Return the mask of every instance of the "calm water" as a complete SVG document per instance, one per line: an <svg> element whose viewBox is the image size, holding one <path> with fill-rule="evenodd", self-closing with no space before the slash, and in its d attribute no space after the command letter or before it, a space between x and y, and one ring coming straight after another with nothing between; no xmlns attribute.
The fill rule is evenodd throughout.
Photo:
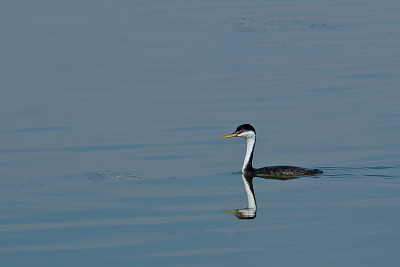
<svg viewBox="0 0 400 267"><path fill-rule="evenodd" d="M396 266L400 264L400 162L400 62L398 56L400 52L400 4L396 0L368 1L124 1L4 1L0 13L1 48L0 151L0 266L7 266L161 266L211 266L252 264L258 266ZM253 184L258 207L256 219L243 221L224 211L247 208L247 198L240 171L245 149L244 139L218 139L232 132L240 123L251 123L256 127L258 136L254 163L255 167L286 164L322 169L325 174L284 181L254 177Z"/></svg>

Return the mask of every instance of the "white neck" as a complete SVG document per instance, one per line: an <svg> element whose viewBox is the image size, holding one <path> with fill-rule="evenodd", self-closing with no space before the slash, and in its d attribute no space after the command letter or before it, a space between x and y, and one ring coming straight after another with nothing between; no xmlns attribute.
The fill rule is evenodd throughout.
<svg viewBox="0 0 400 267"><path fill-rule="evenodd" d="M242 169L242 172L245 172L245 170L249 163L251 164L251 168L252 166L252 162L250 162L252 159L252 155L256 140L255 135L253 132L250 136L246 137L247 143L247 148L245 157Z"/></svg>
<svg viewBox="0 0 400 267"><path fill-rule="evenodd" d="M252 209L256 209L256 202L253 190L252 191L252 186L250 185L248 180L246 179L244 175L242 175L243 181L244 181L245 189L247 194L248 202L248 208Z"/></svg>

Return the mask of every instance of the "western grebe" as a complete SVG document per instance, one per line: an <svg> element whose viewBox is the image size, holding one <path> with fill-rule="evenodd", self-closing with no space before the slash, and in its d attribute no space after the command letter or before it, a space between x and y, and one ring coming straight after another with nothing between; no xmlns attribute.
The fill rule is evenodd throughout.
<svg viewBox="0 0 400 267"><path fill-rule="evenodd" d="M221 137L222 138L239 137L247 139L247 148L245 157L242 169L242 173L253 176L287 176L308 175L312 175L324 173L320 170L316 169L309 169L293 166L276 166L266 167L255 169L253 168L252 164L254 149L256 141L256 133L255 129L252 125L248 124L243 124L238 126L235 132L232 134Z"/></svg>

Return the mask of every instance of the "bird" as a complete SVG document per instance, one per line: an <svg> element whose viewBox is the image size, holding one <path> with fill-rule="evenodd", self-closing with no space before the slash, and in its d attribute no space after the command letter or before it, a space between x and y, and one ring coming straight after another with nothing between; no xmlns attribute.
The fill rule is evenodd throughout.
<svg viewBox="0 0 400 267"><path fill-rule="evenodd" d="M222 138L227 138L236 137L245 138L247 141L247 148L245 158L243 163L242 172L243 174L253 176L267 176L284 177L293 176L314 175L323 173L323 171L316 169L309 169L300 167L292 166L273 166L258 168L253 168L252 164L254 151L256 140L256 130L252 125L248 124L239 125L234 133L221 137Z"/></svg>

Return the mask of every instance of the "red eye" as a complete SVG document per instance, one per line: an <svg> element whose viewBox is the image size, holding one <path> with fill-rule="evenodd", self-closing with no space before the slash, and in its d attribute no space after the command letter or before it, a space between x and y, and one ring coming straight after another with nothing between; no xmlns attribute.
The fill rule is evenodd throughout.
<svg viewBox="0 0 400 267"><path fill-rule="evenodd" d="M244 131L240 130L239 130L240 133Z"/></svg>

